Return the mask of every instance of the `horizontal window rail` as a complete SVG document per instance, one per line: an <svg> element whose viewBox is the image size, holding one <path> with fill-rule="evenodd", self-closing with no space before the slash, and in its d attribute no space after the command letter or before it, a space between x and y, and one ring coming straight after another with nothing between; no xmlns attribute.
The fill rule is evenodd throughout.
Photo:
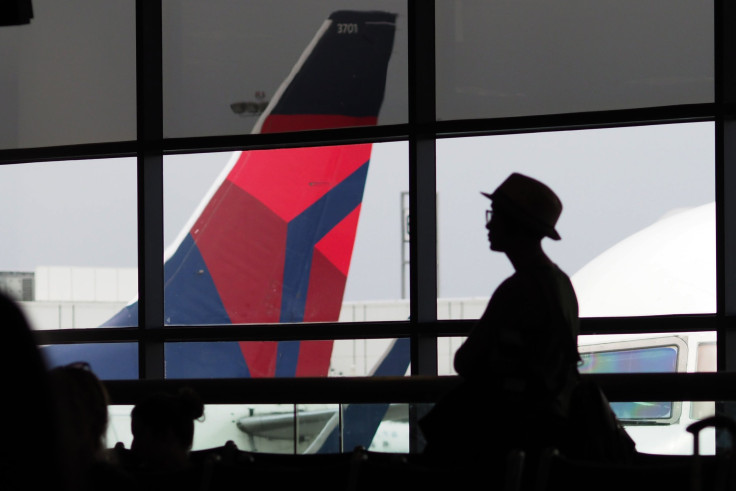
<svg viewBox="0 0 736 491"><path fill-rule="evenodd" d="M301 340L370 339L406 337L416 333L440 336L466 336L474 326L475 320L446 320L421 323L406 321L282 324L167 326L157 329L121 328L42 330L33 332L38 344L57 344L128 341L176 342L195 341ZM736 318L728 317L720 318L713 314L687 315L631 317L581 318L581 334L611 334L716 331L720 327L736 327Z"/></svg>
<svg viewBox="0 0 736 491"><path fill-rule="evenodd" d="M305 404L328 403L431 403L436 401L461 381L457 376L412 376L405 377L284 378L208 379L105 381L113 404L133 404L154 392L174 392L184 386L190 387L199 393L205 403L212 404ZM582 376L597 381L611 402L640 400L655 401L736 401L736 372L717 373L681 373L591 374Z"/></svg>
<svg viewBox="0 0 736 491"><path fill-rule="evenodd" d="M442 121L422 125L401 124L276 133L211 136L205 137L165 138L160 141L148 140L146 144L167 154L194 153L325 145L344 144L406 140L414 130L441 138L540 132L689 122L714 121L718 107L713 103L699 104L632 109L517 117ZM141 149L137 140L32 148L0 149L0 165L30 162L135 156Z"/></svg>

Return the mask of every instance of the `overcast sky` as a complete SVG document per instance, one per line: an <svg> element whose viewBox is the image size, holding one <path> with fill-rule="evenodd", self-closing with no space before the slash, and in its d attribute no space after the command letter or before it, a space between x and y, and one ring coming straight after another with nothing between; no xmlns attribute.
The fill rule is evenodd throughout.
<svg viewBox="0 0 736 491"><path fill-rule="evenodd" d="M455 1L438 6L438 114L441 119L563 112L713 102L712 4L606 0L591 11L569 4ZM488 203L478 192L493 190L511 171L524 172L549 184L560 196L565 207L559 224L562 242L544 241L550 256L571 275L603 251L676 208L698 206L714 200L714 132L712 123L687 124L444 140L437 143L439 290L441 297L487 296L511 270L504 256L489 252L483 220ZM229 105L262 91L270 98L324 20L336 9L382 9L398 14L394 50L390 59L380 123L407 122L407 30L404 1L319 0L297 15L282 16L285 5L294 8L295 2L185 1L164 3L165 136L244 133L256 120L233 115ZM134 13L131 3L94 2L87 14L100 22L88 22L76 15L83 3L39 0L33 24L0 32L0 48L7 50L10 67L0 78L8 128L0 127L0 145L9 147L124 140L135 136ZM107 160L0 166L0 271L30 271L40 265L136 267L136 207L135 160ZM397 143L374 145L345 299L349 300L394 299L401 296L401 193L408 190L407 145ZM165 241L171 243L230 157L230 153L165 158ZM74 65L74 81L61 78Z"/></svg>
<svg viewBox="0 0 736 491"><path fill-rule="evenodd" d="M486 296L511 271L505 256L489 251L483 215L489 204L479 191L492 191L512 171L522 172L546 182L560 195L564 208L558 228L563 240L556 242L545 239L545 250L571 275L596 256L624 238L644 228L674 209L700 205L714 200L714 164L713 125L709 123L690 124L447 140L438 142L437 190L438 210L439 290L442 297ZM0 200L3 212L0 216L0 271L31 271L38 265L136 267L135 185L135 163L131 158L104 162L94 161L64 162L0 166ZM395 299L401 296L401 193L408 190L407 147L404 143L374 145L345 300ZM170 245L232 154L174 156L165 160L165 241Z"/></svg>

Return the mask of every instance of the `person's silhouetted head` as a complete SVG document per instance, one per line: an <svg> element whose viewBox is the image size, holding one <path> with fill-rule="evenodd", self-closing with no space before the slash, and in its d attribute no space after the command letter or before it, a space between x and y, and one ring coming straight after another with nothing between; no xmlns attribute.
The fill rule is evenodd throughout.
<svg viewBox="0 0 736 491"><path fill-rule="evenodd" d="M537 180L518 173L513 173L492 193L481 193L492 201L492 208L487 213L487 221L486 225L492 250L508 252L510 248L515 248L519 242L526 243L539 243L545 236L559 241L560 236L555 227L562 210L562 204L558 197L549 187Z"/></svg>
<svg viewBox="0 0 736 491"><path fill-rule="evenodd" d="M186 466L188 455L193 443L194 421L203 415L204 406L200 398L192 389L183 388L176 395L165 393L156 394L136 405L131 412L131 427L133 438L131 449L142 467L155 470L175 470Z"/></svg>
<svg viewBox="0 0 736 491"><path fill-rule="evenodd" d="M0 363L6 376L3 387L4 391L7 422L3 435L3 445L0 455L3 465L3 489L44 489L52 487L63 490L72 488L65 473L62 456L64 449L59 432L60 426L54 407L46 364L36 344L30 325L18 304L0 292L0 324L5 338L0 349Z"/></svg>
<svg viewBox="0 0 736 491"><path fill-rule="evenodd" d="M105 438L108 422L108 409L109 399L108 394L103 384L91 370L88 364L83 361L51 369L49 374L57 405L57 409L62 420L68 452L80 465L87 465L100 458L100 454L105 447Z"/></svg>

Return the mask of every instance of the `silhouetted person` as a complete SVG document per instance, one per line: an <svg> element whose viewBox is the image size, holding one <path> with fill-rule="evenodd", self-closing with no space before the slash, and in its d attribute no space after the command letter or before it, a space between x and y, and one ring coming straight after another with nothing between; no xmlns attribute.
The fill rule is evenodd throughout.
<svg viewBox="0 0 736 491"><path fill-rule="evenodd" d="M108 460L108 455L105 451L105 437L109 420L108 413L109 398L106 388L85 362L79 362L57 367L48 372L55 399L57 413L60 419L64 445L65 467L72 478L77 490L105 490L128 489L132 487L132 479L118 468L115 462Z"/></svg>
<svg viewBox="0 0 736 491"><path fill-rule="evenodd" d="M491 200L491 209L487 211L487 229L491 250L506 254L516 271L494 291L484 313L455 355L454 367L463 380L460 386L437 404L420 425L427 440L427 453L447 460L501 462L511 449L518 448L531 453L550 445L557 446L564 437L570 395L578 380L577 364L579 360L577 341L579 321L576 295L568 276L551 261L542 249L542 238L561 239L555 227L562 210L561 202L551 189L537 180L514 172L492 194L482 193Z"/></svg>
<svg viewBox="0 0 736 491"><path fill-rule="evenodd" d="M26 318L18 306L10 299L0 292L0 326L3 336L3 342L0 349L0 363L3 375L3 401L1 413L4 424L0 449L0 475L2 479L1 489L71 489L61 464L62 448L58 431L59 427L53 407L53 398L49 384L46 366L38 349Z"/></svg>
<svg viewBox="0 0 736 491"><path fill-rule="evenodd" d="M176 395L165 393L155 394L135 406L131 413L131 426L133 437L131 450L140 471L174 471L186 469L189 463L189 453L192 447L194 431L194 420L200 418L204 412L204 406L200 398L193 390L184 388Z"/></svg>

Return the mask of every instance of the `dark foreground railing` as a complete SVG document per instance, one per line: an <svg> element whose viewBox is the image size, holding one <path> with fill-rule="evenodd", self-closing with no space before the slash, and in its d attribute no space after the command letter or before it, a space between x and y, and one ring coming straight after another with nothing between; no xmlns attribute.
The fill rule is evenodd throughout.
<svg viewBox="0 0 736 491"><path fill-rule="evenodd" d="M214 404L327 403L433 403L460 381L456 376L413 376L409 377L346 377L322 378L223 379L106 381L112 404L134 404L146 395L159 391L175 391L182 386L189 386L198 392L206 403ZM610 401L736 401L736 372L715 373L675 373L607 374L583 375L594 379L600 384Z"/></svg>

